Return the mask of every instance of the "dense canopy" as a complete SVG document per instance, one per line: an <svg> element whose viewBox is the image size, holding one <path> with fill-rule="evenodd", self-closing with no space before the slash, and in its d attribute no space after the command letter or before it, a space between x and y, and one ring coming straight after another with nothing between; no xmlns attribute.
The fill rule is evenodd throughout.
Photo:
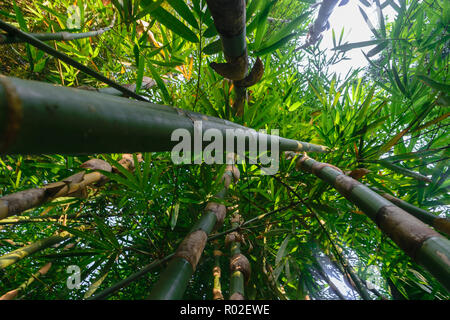
<svg viewBox="0 0 450 320"><path fill-rule="evenodd" d="M2 299L230 299L302 300L307 299L448 299L450 294L449 199L449 106L450 2L445 0L325 0L317 3L313 0L59 0L1 1L0 6L0 234L0 295ZM177 164L172 161L167 130L161 123L190 126L194 119L207 119L208 126L276 130L286 145L279 156L279 168L275 174L262 174L262 163L237 162L236 166L223 164ZM329 22L334 10L356 2L366 24L359 27L367 31L366 42L347 42L347 29L337 30ZM340 72L335 67L353 50L363 51L367 66ZM325 46L322 39L331 34L333 45ZM159 120L151 125L142 125L149 116ZM384 19L387 9L394 12L394 19ZM292 141L306 142L293 149Z"/></svg>

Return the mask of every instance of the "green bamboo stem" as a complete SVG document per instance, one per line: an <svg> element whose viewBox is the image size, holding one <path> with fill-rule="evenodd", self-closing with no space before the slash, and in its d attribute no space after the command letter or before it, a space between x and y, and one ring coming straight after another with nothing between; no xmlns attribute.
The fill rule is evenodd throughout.
<svg viewBox="0 0 450 320"><path fill-rule="evenodd" d="M44 239L35 242L31 244L13 251L2 256L0 256L0 270L5 268L36 252L40 251L53 245L57 244L70 237L71 237L71 233L63 232L58 235L54 235Z"/></svg>
<svg viewBox="0 0 450 320"><path fill-rule="evenodd" d="M402 209L406 211L420 220L425 223L433 227L437 230L449 236L450 236L450 219L444 217L440 217L432 214L425 210L417 207L403 200L393 196L374 187L371 187L371 189L378 193L383 197Z"/></svg>
<svg viewBox="0 0 450 320"><path fill-rule="evenodd" d="M69 41L79 39L94 37L99 36L113 28L115 21L115 16L112 23L107 27L92 31L81 33L60 32L50 33L27 33L28 35L37 39L41 41L49 41L53 40L62 41ZM23 39L14 35L4 34L6 35L0 34L0 45L5 44L11 44L20 43L24 41Z"/></svg>
<svg viewBox="0 0 450 320"><path fill-rule="evenodd" d="M167 261L173 257L175 253L173 253L160 260L155 261L144 267L142 269L131 275L127 278L120 281L96 295L87 300L97 300L104 299L121 289L126 287L133 282L139 279L146 274ZM260 215L245 222L240 227L243 227L254 222L259 221L269 216L282 211L286 210L295 206L299 204L299 201L288 206L283 207ZM209 236L207 241L212 241L217 239L225 235L233 232L237 230L239 226L238 227L232 228L220 233Z"/></svg>
<svg viewBox="0 0 450 320"><path fill-rule="evenodd" d="M20 214L25 211L51 201L59 197L83 197L87 196L86 187L101 182L108 180L104 175L98 172L93 172L86 174L84 170L80 172L67 178L62 181L48 184L41 188L37 188L29 189L7 195L0 198L0 219ZM112 171L112 166L100 159L91 159L82 164L81 167L96 170ZM3 222L0 220L0 224Z"/></svg>
<svg viewBox="0 0 450 320"><path fill-rule="evenodd" d="M173 131L182 128L188 130L192 139L198 135L198 130L194 130L194 121L202 121L202 130L217 129L222 133L226 146L227 129L237 129L218 119L209 120L213 117L192 118L196 114L162 106L88 91L55 86L45 83L4 77L0 77L0 153L15 154L40 154L45 153L70 154L168 151L180 142L171 140ZM326 147L279 137L279 151L289 151L327 152ZM255 132L254 136L258 143L264 143L267 147L275 137L270 135ZM247 149L251 130L235 130L234 142L241 137L245 139Z"/></svg>
<svg viewBox="0 0 450 320"><path fill-rule="evenodd" d="M217 229L222 226L226 213L226 209L224 205L210 202L206 207L205 212L197 223L193 227L189 233L178 247L174 257L172 258L167 267L163 272L149 295L148 299L153 300L178 300L182 298L191 277L195 271L202 254L207 241L208 236L213 229ZM224 183L224 187L215 197L223 200L226 195L227 190L232 181L233 177L237 180L239 176L239 172L234 165L228 164L226 168L225 172L221 179Z"/></svg>
<svg viewBox="0 0 450 320"><path fill-rule="evenodd" d="M125 96L134 98L141 101L147 101L147 99L124 87L120 85L114 81L91 69L71 58L64 53L60 52L41 41L30 35L7 23L0 19L0 29L5 30L9 34L14 37L19 38L25 42L34 46L39 49L68 64L77 69L118 90L122 92Z"/></svg>
<svg viewBox="0 0 450 320"><path fill-rule="evenodd" d="M219 249L217 242L215 242L214 247L214 257L213 278L213 300L224 300L222 293L220 278L221 278L220 257L222 253Z"/></svg>
<svg viewBox="0 0 450 320"><path fill-rule="evenodd" d="M450 241L442 236L418 219L390 202L363 184L346 175L339 169L328 164L316 161L304 155L297 163L298 167L305 171L310 172L331 185L340 193L350 201L361 209L366 215L376 223L381 230L385 233L408 255L415 261L425 267L446 289L450 291Z"/></svg>

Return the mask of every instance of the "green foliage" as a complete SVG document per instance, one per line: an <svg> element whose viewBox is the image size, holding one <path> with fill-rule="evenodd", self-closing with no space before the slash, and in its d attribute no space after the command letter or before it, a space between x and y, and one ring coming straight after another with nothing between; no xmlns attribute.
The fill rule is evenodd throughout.
<svg viewBox="0 0 450 320"><path fill-rule="evenodd" d="M261 81L248 89L248 98L242 118L234 115L231 84L210 70L209 62L222 59L222 47L210 15L203 1L107 1L93 0L77 1L81 16L80 30L67 30L67 8L73 1L17 1L0 5L0 17L28 32L86 32L107 26L116 14L117 21L113 28L99 37L48 43L78 61L123 84L135 84L138 92L154 103L162 103L226 119L257 129L280 129L279 136L325 145L336 151L317 156L317 160L330 163L346 171L364 168L370 171L360 180L438 215L449 217L449 88L448 61L450 52L448 30L450 20L448 0L437 0L430 4L413 0L378 2L361 1L361 12L371 31L364 42L343 44L344 30L337 34L333 31L334 50L323 51L318 45L298 51L314 18L313 1L249 1L247 7L247 36L250 60L261 55L265 71ZM142 162L134 155L135 171L127 171L118 163L120 155L97 155L118 169L114 173L101 172L110 180L104 186L88 187L88 199L62 198L28 211L23 215L61 218L59 222L53 221L0 225L1 255L20 247L3 241L9 239L20 245L50 236L58 231L66 230L75 236L56 248L50 248L9 267L0 274L0 294L18 287L49 260L54 265L48 273L22 293L21 299L83 299L113 285L148 264L172 253L220 188L215 179L225 168L218 166L172 164L169 153L142 153ZM224 202L230 206L237 205L245 221L299 201L298 194L315 213L301 203L241 228L246 240L241 249L252 265L252 276L246 290L255 299L303 299L306 293L313 298L335 298L321 281L312 243L318 243L320 251L339 264L332 243L340 247L360 278L372 282L384 296L408 299L449 299L448 292L424 269L412 261L365 216L343 197L313 176L294 170L295 162L281 158L278 175L262 176L257 165L240 163L241 179ZM58 181L79 171L79 165L91 157L85 156L38 155L1 155L0 160L0 196ZM76 87L84 85L100 88L103 84L25 44L3 45L0 51L0 72L7 75ZM184 297L188 299L210 299L212 295L213 246L209 243ZM112 299L140 299L146 297L161 273L156 270L113 295ZM332 66L346 59L346 51L362 49L370 65L364 70L350 70L346 76L330 72ZM84 279L80 290L68 290L66 284L68 265L79 265ZM392 23L384 20L383 9L390 5L398 14ZM229 271L222 266L222 291L227 298ZM153 78L156 86L140 89L145 77ZM378 10L377 21L370 21L365 12ZM231 226L227 218L224 230ZM225 245L223 236L218 245ZM222 257L223 266L229 263Z"/></svg>

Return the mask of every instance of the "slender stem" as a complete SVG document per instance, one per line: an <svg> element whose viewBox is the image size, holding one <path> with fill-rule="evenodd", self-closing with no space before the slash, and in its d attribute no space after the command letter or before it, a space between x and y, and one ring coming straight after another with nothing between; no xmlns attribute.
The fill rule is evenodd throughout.
<svg viewBox="0 0 450 320"><path fill-rule="evenodd" d="M0 19L0 28L6 31L14 37L21 39L26 42L47 53L81 71L101 81L122 92L125 96L134 98L141 101L147 101L147 99L124 87L114 81L76 61L65 54L54 49L43 42L30 35L7 23Z"/></svg>

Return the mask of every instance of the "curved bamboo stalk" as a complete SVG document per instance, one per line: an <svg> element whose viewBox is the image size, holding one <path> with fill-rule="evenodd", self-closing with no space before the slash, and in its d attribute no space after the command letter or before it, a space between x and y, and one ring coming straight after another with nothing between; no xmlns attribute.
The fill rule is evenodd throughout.
<svg viewBox="0 0 450 320"><path fill-rule="evenodd" d="M415 217L400 208L395 206L390 202L363 184L346 175L339 169L331 165L316 161L307 156L303 156L297 160L297 167L307 172L313 173L318 177L331 185L346 198L357 206L371 219L376 223L381 230L385 233L408 255L415 261L423 266L448 290L450 290L450 241L442 236Z"/></svg>
<svg viewBox="0 0 450 320"><path fill-rule="evenodd" d="M112 29L115 23L115 15L111 23L108 27L101 28L97 30L87 32L79 33L62 32L48 33L27 33L28 35L37 39L41 41L49 41L53 40L64 41L69 41L79 39L94 37L101 35L106 32ZM0 45L5 44L12 44L24 42L25 41L21 38L14 35L5 34L7 35L0 34Z"/></svg>
<svg viewBox="0 0 450 320"><path fill-rule="evenodd" d="M195 271L204 249L208 236L213 229L217 229L222 226L226 213L226 209L224 205L212 202L209 202L202 217L194 226L189 233L178 247L174 257L161 275L159 280L155 285L148 298L154 300L174 300L181 299L186 289L188 283L192 275ZM224 187L215 197L222 199L225 197L227 190L233 179L237 181L239 177L239 171L236 166L229 164L226 168L225 172L221 179L224 183Z"/></svg>
<svg viewBox="0 0 450 320"><path fill-rule="evenodd" d="M430 213L423 209L417 207L403 200L393 196L374 187L371 187L371 189L378 193L383 197L402 209L406 211L420 220L425 223L433 227L437 230L450 236L450 219L444 217L440 217Z"/></svg>
<svg viewBox="0 0 450 320"><path fill-rule="evenodd" d="M328 152L326 147L256 132L238 125L231 126L229 121L201 115L197 118L196 113L174 108L131 100L124 98L87 91L55 86L50 84L0 76L0 153L15 154L36 154L49 153L68 154L170 151L179 142L171 140L175 129L186 129L193 140L198 134L199 129L193 122L201 123L202 130L218 129L224 138L224 151L226 148L227 130L243 128L240 130L235 130L232 143L242 137L248 146L251 135L258 143L262 143L267 146L278 139L279 151L295 151Z"/></svg>

